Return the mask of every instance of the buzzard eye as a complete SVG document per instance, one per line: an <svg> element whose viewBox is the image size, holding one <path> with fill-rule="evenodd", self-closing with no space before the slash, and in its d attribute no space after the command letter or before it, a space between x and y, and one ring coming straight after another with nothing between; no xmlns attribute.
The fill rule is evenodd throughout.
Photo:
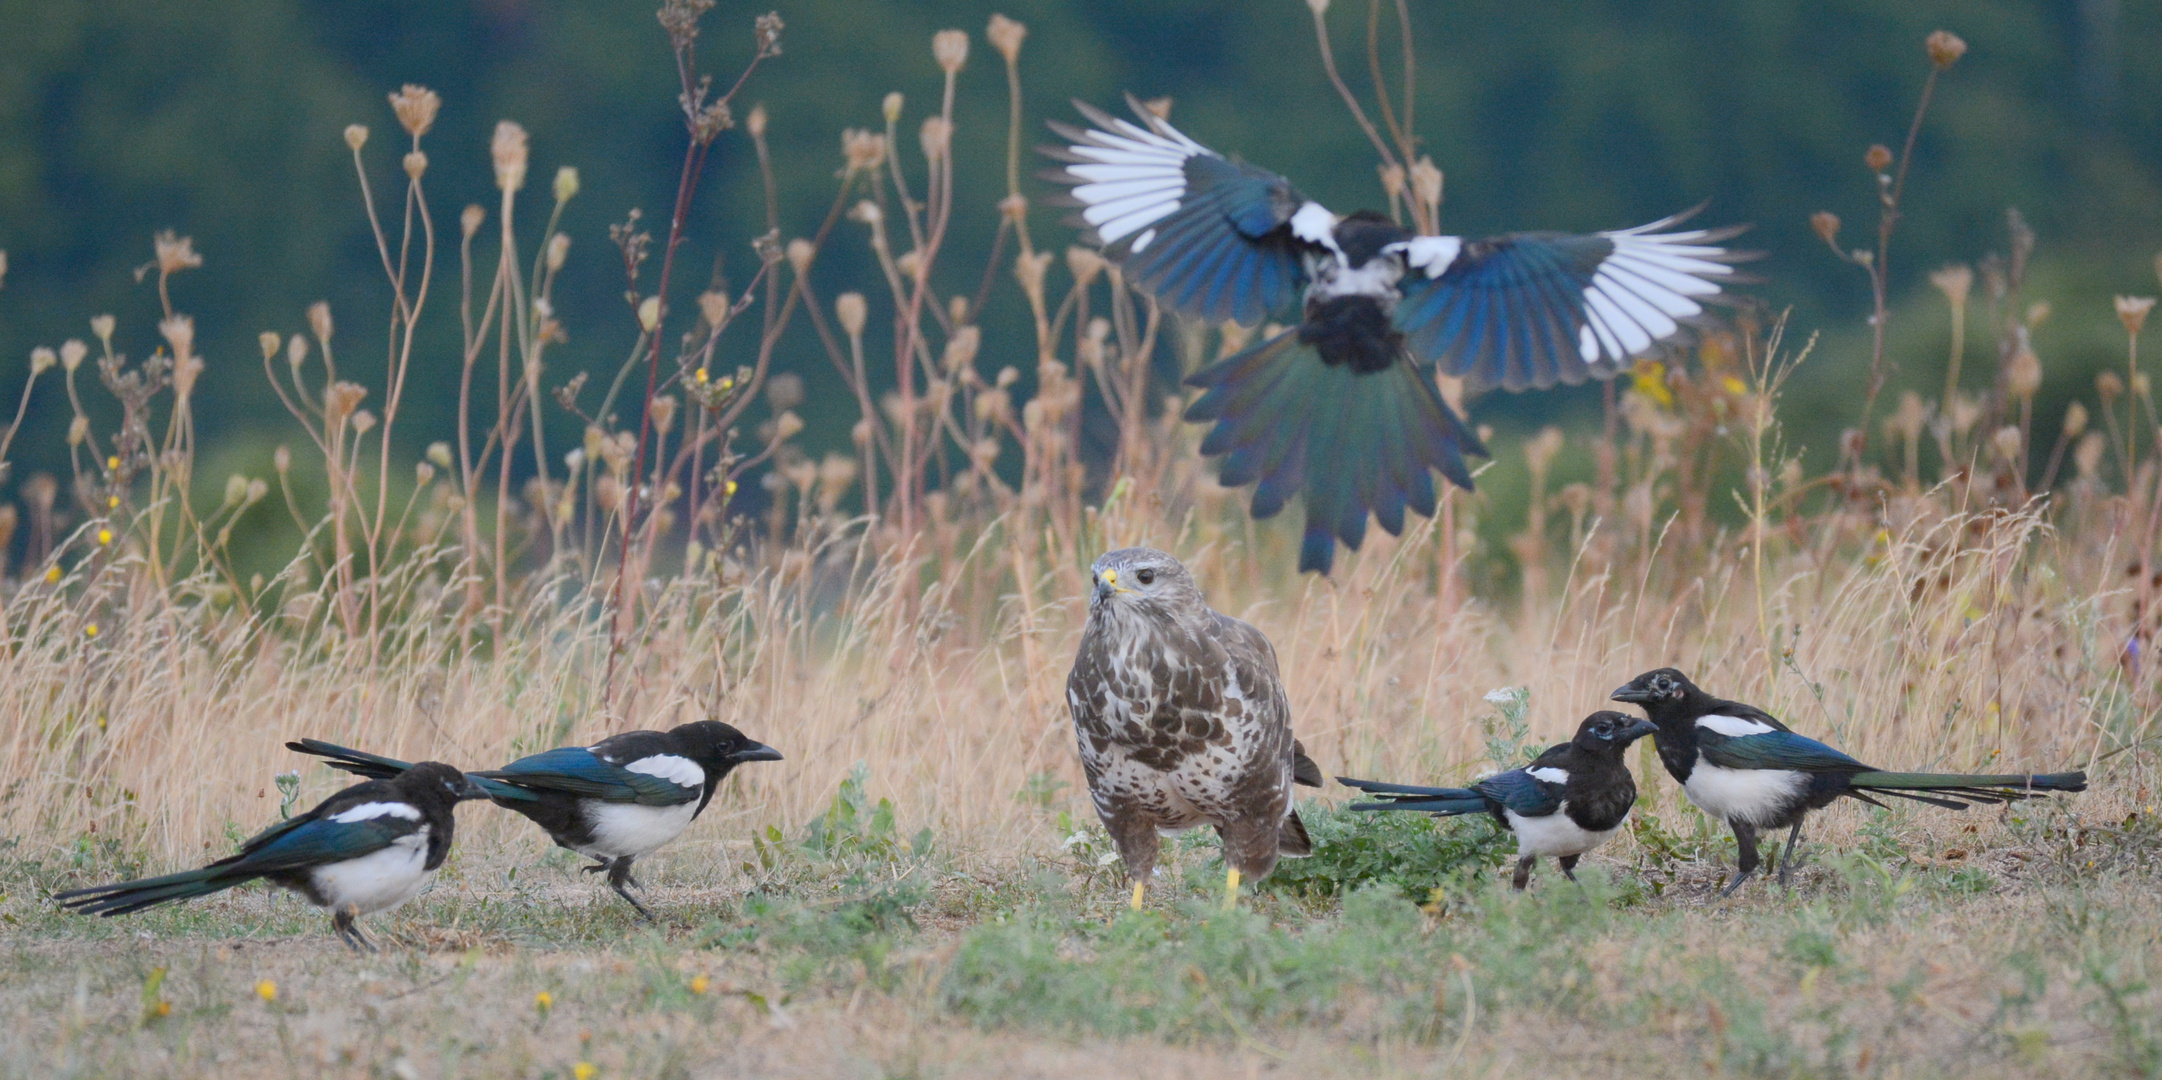
<svg viewBox="0 0 2162 1080"><path fill-rule="evenodd" d="M1145 586L1152 585L1155 579L1155 573L1154 569L1144 568L1136 572L1136 578L1141 585Z"/></svg>

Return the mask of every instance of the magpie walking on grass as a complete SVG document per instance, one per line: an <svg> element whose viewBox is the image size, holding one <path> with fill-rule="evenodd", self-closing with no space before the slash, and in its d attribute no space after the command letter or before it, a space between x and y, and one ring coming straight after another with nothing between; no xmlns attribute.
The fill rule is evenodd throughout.
<svg viewBox="0 0 2162 1080"><path fill-rule="evenodd" d="M334 931L353 949L376 949L357 927L357 918L396 907L421 892L445 860L453 839L456 802L486 797L477 785L448 764L423 761L394 778L372 780L343 789L310 810L271 827L244 842L239 853L197 870L55 894L61 905L81 913L116 916L175 901L205 896L259 879L297 891L313 905L331 910Z"/></svg>
<svg viewBox="0 0 2162 1080"><path fill-rule="evenodd" d="M612 736L590 747L564 747L522 758L504 767L468 774L487 798L536 822L562 847L598 861L587 873L606 873L609 886L647 920L653 917L625 888L639 885L630 875L633 862L676 839L707 806L717 786L735 766L747 762L783 760L781 754L722 722L701 720L663 732L640 730ZM364 776L395 776L411 767L404 762L311 739L288 743L289 748L328 759L331 766Z"/></svg>
<svg viewBox="0 0 2162 1080"><path fill-rule="evenodd" d="M1677 229L1687 213L1634 228L1584 235L1531 231L1481 239L1415 234L1372 210L1339 217L1268 170L1223 158L1129 97L1136 122L1075 102L1092 128L1052 125L1068 144L1044 152L1068 164L1049 178L1067 184L1093 239L1131 282L1183 317L1251 327L1276 318L1296 325L1195 373L1187 382L1203 390L1185 419L1217 422L1201 444L1204 455L1222 456L1221 483L1234 487L1256 482L1250 512L1263 519L1303 493L1306 521L1299 569L1328 572L1337 540L1357 550L1371 513L1390 534L1400 533L1406 508L1431 517L1436 501L1433 470L1467 490L1474 484L1463 457L1487 451L1438 393L1435 372L1514 392L1611 377L1667 339L1721 295L1738 256L1718 245L1739 229Z"/></svg>
<svg viewBox="0 0 2162 1080"><path fill-rule="evenodd" d="M1628 745L1657 730L1652 723L1607 710L1586 716L1572 741L1549 748L1527 766L1486 777L1469 788L1418 787L1338 777L1340 783L1380 797L1384 801L1352 804L1352 810L1411 810L1446 816L1487 813L1517 837L1519 857L1511 883L1516 890L1526 889L1538 857L1555 856L1564 875L1574 882L1574 869L1582 855L1600 846L1619 830L1633 806L1637 790L1623 756Z"/></svg>
<svg viewBox="0 0 2162 1080"><path fill-rule="evenodd" d="M1877 796L1895 797L1956 810L1975 804L2000 804L2056 792L2085 791L2085 772L2009 775L1888 772L1875 769L1822 743L1792 732L1776 718L1753 706L1712 697L1673 668L1660 668L1643 674L1612 693L1615 700L1641 705L1657 727L1656 744L1664 765L1694 804L1728 824L1738 844L1738 874L1719 895L1724 899L1755 874L1759 866L1758 831L1788 827L1789 835L1776 872L1781 885L1788 884L1805 816L1845 795L1884 809Z"/></svg>

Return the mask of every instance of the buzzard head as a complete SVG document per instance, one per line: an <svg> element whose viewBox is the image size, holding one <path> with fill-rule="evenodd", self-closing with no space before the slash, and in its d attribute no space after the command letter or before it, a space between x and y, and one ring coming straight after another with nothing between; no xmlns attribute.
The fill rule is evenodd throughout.
<svg viewBox="0 0 2162 1080"><path fill-rule="evenodd" d="M1174 622L1192 612L1209 610L1188 570L1175 557L1158 550L1136 547L1111 551L1099 557L1092 566L1092 592L1089 605L1092 616L1119 614L1147 615Z"/></svg>

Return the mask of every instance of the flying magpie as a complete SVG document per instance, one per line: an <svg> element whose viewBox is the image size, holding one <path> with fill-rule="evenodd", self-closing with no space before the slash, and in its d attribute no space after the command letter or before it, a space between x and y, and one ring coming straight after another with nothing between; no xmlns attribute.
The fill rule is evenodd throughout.
<svg viewBox="0 0 2162 1080"><path fill-rule="evenodd" d="M194 871L58 893L54 899L80 913L116 916L175 901L205 896L258 879L297 891L313 905L331 910L334 931L353 949L376 949L355 924L358 917L396 907L421 892L445 860L453 840L455 803L486 796L475 783L448 764L423 761L394 778L370 780L343 789L310 810L272 826L243 843L239 853Z"/></svg>
<svg viewBox="0 0 2162 1080"><path fill-rule="evenodd" d="M2085 791L2084 771L2049 774L1996 775L1884 772L1819 742L1794 733L1770 714L1746 704L1714 698L1671 667L1648 671L1612 693L1615 700L1640 704L1657 727L1656 744L1663 764L1695 805L1728 823L1738 842L1738 874L1719 895L1725 898L1757 872L1759 829L1791 829L1778 865L1778 882L1787 885L1806 813L1826 807L1842 795L1884 808L1875 796L1895 797L1960 811L1972 804L2000 804L2048 793Z"/></svg>
<svg viewBox="0 0 2162 1080"><path fill-rule="evenodd" d="M1418 787L1339 777L1339 782L1385 800L1350 805L1352 810L1412 810L1445 816L1487 813L1517 837L1519 855L1512 881L1514 889L1525 890L1538 857L1555 856L1564 875L1574 882L1573 871L1581 855L1604 844L1624 823L1636 798L1635 784L1622 755L1632 742L1657 730L1652 723L1607 710L1585 717L1572 741L1548 748L1529 765L1488 776L1469 788Z"/></svg>
<svg viewBox="0 0 2162 1080"><path fill-rule="evenodd" d="M1296 493L1304 493L1306 519L1299 569L1328 572L1337 540L1358 549L1371 513L1390 534L1400 533L1406 508L1431 517L1437 500L1431 469L1468 491L1473 484L1463 456L1488 452L1438 393L1435 372L1514 392L1613 376L1701 313L1741 257L1718 245L1740 228L1676 230L1687 213L1634 228L1584 235L1531 231L1481 239L1417 235L1372 210L1339 217L1272 172L1224 157L1196 142L1129 97L1138 124L1076 101L1091 128L1051 124L1068 145L1042 151L1067 165L1047 178L1067 184L1093 239L1133 283L1182 316L1249 326L1298 312L1295 326L1192 374L1187 383L1203 390L1185 419L1217 422L1201 444L1204 455L1224 457L1219 476L1226 487L1256 483L1251 514L1271 517Z"/></svg>
<svg viewBox="0 0 2162 1080"><path fill-rule="evenodd" d="M652 914L625 889L638 884L630 875L633 861L670 843L704 810L721 780L739 763L782 760L781 754L719 721L698 721L663 732L640 730L612 736L589 747L564 747L521 758L500 769L468 774L487 798L536 822L562 847L598 861L584 871L607 874L608 885L650 922ZM326 758L330 766L371 778L396 775L411 767L404 762L311 739L288 743L290 749Z"/></svg>

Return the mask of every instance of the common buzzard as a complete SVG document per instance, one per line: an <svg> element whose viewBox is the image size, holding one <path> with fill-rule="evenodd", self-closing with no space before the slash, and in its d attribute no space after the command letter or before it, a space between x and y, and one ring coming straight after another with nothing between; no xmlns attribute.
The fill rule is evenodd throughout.
<svg viewBox="0 0 2162 1080"><path fill-rule="evenodd" d="M1242 875L1259 880L1273 869L1279 855L1307 856L1312 845L1292 806L1292 784L1321 785L1321 773L1292 735L1289 708L1273 648L1258 628L1210 609L1185 566L1164 551L1127 547L1101 556L1094 564L1090 614L1068 683L1068 698L1092 800L1133 882L1132 904L1138 909L1159 853L1159 833L1212 825L1222 840L1227 871L1227 903L1235 903Z"/></svg>

